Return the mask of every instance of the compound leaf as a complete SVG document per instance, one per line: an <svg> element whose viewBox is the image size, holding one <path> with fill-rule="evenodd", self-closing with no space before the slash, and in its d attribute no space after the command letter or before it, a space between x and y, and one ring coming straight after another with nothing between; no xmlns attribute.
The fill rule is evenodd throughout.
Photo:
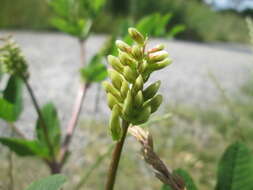
<svg viewBox="0 0 253 190"><path fill-rule="evenodd" d="M89 65L81 69L81 75L84 80L88 82L99 82L105 79L106 79L107 75L107 71L106 66L102 63L103 57L104 56L99 55L95 55L91 60Z"/></svg>
<svg viewBox="0 0 253 190"><path fill-rule="evenodd" d="M252 155L250 151L244 144L238 142L231 145L227 148L220 161L218 167L218 179L216 187L216 190L236 190L240 189L247 190L252 190L253 188L253 162Z"/></svg>

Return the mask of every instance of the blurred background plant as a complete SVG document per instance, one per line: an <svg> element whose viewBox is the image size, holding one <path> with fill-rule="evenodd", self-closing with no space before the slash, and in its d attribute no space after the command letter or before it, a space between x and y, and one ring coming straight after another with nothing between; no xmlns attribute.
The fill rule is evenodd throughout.
<svg viewBox="0 0 253 190"><path fill-rule="evenodd" d="M233 9L216 11L211 6L199 0L171 0L173 1L163 0L156 1L148 0L124 0L120 1L114 0L107 0L105 9L99 12L99 14L94 22L93 31L99 33L107 33L115 31L120 23L126 18L134 20L138 20L146 15L158 12L161 14L172 14L172 21L168 27L169 28L181 24L182 24L188 28L177 37L181 39L203 41L221 41L240 42L247 43L247 28L244 22L245 16L252 16L252 11L249 9L239 12ZM12 29L53 30L49 20L54 16L47 5L47 0L39 0L35 1L31 0L17 1L2 0L0 10L0 28L5 29ZM79 11L82 14L93 14L84 9Z"/></svg>

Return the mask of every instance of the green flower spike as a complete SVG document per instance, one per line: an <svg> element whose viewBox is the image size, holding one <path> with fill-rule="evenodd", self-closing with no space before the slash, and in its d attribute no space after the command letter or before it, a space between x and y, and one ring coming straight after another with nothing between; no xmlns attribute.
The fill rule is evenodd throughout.
<svg viewBox="0 0 253 190"><path fill-rule="evenodd" d="M0 47L0 69L4 72L9 73L7 74L18 76L22 78L27 78L29 77L28 70L28 66L26 61L23 55L19 46L12 40L10 36L6 38L0 38L0 41L2 41L4 42L3 46Z"/></svg>
<svg viewBox="0 0 253 190"><path fill-rule="evenodd" d="M107 95L108 106L112 110L109 127L113 140L119 141L122 136L122 127L119 120L123 120L133 125L138 125L147 122L151 114L157 111L162 102L162 95L157 95L161 82L157 81L145 88L145 84L153 71L159 70L171 64L171 60L168 53L164 49L164 45L158 45L146 51L145 49L147 41L147 38L142 35L136 28L130 28L128 31L135 44L131 46L122 41L118 40L115 42L119 53L117 57L110 55L108 57L108 61L112 68L108 71L111 82L105 81L103 85Z"/></svg>

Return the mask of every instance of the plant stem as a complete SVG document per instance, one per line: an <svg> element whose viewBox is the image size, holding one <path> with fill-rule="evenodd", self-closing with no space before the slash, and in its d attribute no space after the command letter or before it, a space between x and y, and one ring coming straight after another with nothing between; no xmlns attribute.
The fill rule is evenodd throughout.
<svg viewBox="0 0 253 190"><path fill-rule="evenodd" d="M66 154L67 154L70 143L74 132L77 125L78 120L81 112L83 103L87 90L89 86L89 84L82 84L81 88L79 90L78 95L76 99L76 101L72 114L71 118L68 124L67 131L67 133L64 140L61 150L60 159L61 165L62 165L65 159Z"/></svg>
<svg viewBox="0 0 253 190"><path fill-rule="evenodd" d="M29 83L27 79L23 78L22 78L26 86L32 100L32 102L34 106L40 120L42 124L41 126L45 137L46 142L48 146L50 152L52 156L52 160L54 160L51 162L55 162L56 161L55 157L54 148L50 141L49 136L48 127L47 129L46 123L41 112L39 105L32 88Z"/></svg>
<svg viewBox="0 0 253 190"><path fill-rule="evenodd" d="M55 161L51 162L46 161L46 162L50 169L52 175L53 174L60 174L61 172L62 167L61 166L59 163L60 162Z"/></svg>
<svg viewBox="0 0 253 190"><path fill-rule="evenodd" d="M121 139L116 145L114 149L114 151L112 157L111 163L109 168L107 180L105 190L113 190L117 173L119 163L121 156L122 151L126 137L128 128L129 127L129 123L124 120L122 122L123 134Z"/></svg>
<svg viewBox="0 0 253 190"><path fill-rule="evenodd" d="M75 102L72 114L72 115L67 127L67 132L61 148L59 159L61 169L64 164L65 159L67 155L70 143L76 127L79 119L82 108L83 103L86 93L86 92L90 85L89 83L83 83L78 90L78 94L76 100L76 104ZM78 42L79 42L80 50L80 61L81 67L83 67L85 62L85 40L79 39Z"/></svg>
<svg viewBox="0 0 253 190"><path fill-rule="evenodd" d="M84 66L85 62L85 40L83 40L79 39L80 53L80 60L81 66Z"/></svg>

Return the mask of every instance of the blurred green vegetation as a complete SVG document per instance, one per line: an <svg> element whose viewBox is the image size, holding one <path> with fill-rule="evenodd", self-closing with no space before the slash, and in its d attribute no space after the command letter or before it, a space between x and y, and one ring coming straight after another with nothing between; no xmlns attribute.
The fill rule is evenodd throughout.
<svg viewBox="0 0 253 190"><path fill-rule="evenodd" d="M45 0L35 0L37 1L31 0L1 0L0 11L0 28L3 29L7 28L8 29L36 29L34 30L41 29L49 29L50 27L49 19L51 16L51 14L47 4Z"/></svg>
<svg viewBox="0 0 253 190"><path fill-rule="evenodd" d="M100 33L107 33L115 31L122 19L130 18L136 20L146 15L157 12L164 14L167 13L172 13L173 15L172 21L168 27L174 26L178 24L183 24L186 26L186 30L177 37L179 38L188 40L207 41L218 41L241 42L247 42L247 27L244 21L245 14L239 14L231 11L223 12L215 12L208 6L202 2L197 0L171 0L173 1L163 0L156 1L150 0L124 0L120 1L114 0L108 0L104 11L101 12L96 21L93 30ZM49 22L52 15L51 11L46 2L48 0L24 0L20 1L16 0L1 0L0 13L0 29L14 29L51 30L53 29Z"/></svg>

